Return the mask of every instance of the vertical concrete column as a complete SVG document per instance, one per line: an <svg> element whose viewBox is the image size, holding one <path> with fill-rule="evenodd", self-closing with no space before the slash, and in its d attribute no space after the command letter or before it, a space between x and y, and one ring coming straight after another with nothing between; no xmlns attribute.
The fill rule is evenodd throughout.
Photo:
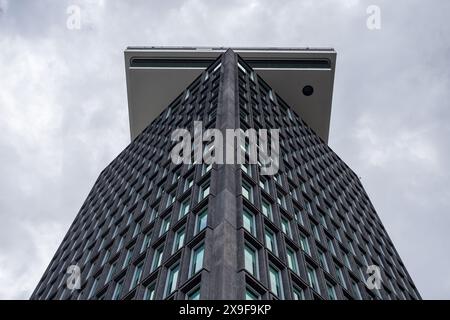
<svg viewBox="0 0 450 320"><path fill-rule="evenodd" d="M213 227L210 246L212 250L210 257L211 272L209 294L210 299L237 299L238 295L237 268L237 197L238 181L236 171L238 167L236 164L223 164L217 165L216 180L215 178L216 188L214 215L212 225ZM222 132L225 141L225 129L236 129L238 125L237 70L237 59L236 55L232 50L228 50L222 57L222 76L221 80L216 124L218 129Z"/></svg>

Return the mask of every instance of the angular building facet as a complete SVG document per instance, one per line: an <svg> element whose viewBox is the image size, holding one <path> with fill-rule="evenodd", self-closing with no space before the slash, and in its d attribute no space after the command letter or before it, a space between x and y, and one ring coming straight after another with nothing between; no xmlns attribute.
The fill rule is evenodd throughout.
<svg viewBox="0 0 450 320"><path fill-rule="evenodd" d="M156 117L141 131L137 130L130 145L103 170L32 295L32 299L352 299L421 299L419 294L383 226L358 177L326 144L327 131L320 137L286 101L248 63L232 50L228 50L213 61L204 61L210 65ZM186 128L193 134L193 121L202 121L204 129L218 129L225 135L225 129L280 129L279 172L274 175L262 175L259 164L174 164L170 156L174 143L170 136L175 129ZM67 288L67 270L70 265L80 267L80 290ZM381 286L379 290L367 286L368 266L378 266L381 271Z"/></svg>

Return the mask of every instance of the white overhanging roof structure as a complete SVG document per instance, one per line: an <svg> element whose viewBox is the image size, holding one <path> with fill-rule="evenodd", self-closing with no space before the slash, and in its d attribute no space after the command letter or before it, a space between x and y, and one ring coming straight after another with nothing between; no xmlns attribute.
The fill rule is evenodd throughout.
<svg viewBox="0 0 450 320"><path fill-rule="evenodd" d="M326 142L328 141L336 57L336 52L332 49L302 48L231 48L245 60L274 90L282 99L286 101L313 130ZM215 48L183 47L128 47L125 51L125 61L130 129L132 141L140 133L194 80L221 54L229 48L219 47Z"/></svg>

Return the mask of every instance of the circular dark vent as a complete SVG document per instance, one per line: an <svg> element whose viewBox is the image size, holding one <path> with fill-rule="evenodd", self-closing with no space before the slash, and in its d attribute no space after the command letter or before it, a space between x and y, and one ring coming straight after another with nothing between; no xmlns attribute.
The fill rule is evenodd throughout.
<svg viewBox="0 0 450 320"><path fill-rule="evenodd" d="M311 96L314 92L314 88L312 86L308 85L307 85L303 87L302 91L305 96Z"/></svg>

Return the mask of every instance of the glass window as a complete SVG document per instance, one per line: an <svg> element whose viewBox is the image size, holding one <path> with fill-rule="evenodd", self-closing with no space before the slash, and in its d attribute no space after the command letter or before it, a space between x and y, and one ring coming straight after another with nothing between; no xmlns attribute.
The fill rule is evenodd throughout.
<svg viewBox="0 0 450 320"><path fill-rule="evenodd" d="M247 174L247 175L251 177L252 176L251 167L250 165L245 163L246 164L241 164L241 170Z"/></svg>
<svg viewBox="0 0 450 320"><path fill-rule="evenodd" d="M249 232L254 235L256 235L255 216L247 210L244 210L243 215L243 225L245 229Z"/></svg>
<svg viewBox="0 0 450 320"><path fill-rule="evenodd" d="M163 253L163 246L160 246L155 250L152 263L152 271L153 271L161 265Z"/></svg>
<svg viewBox="0 0 450 320"><path fill-rule="evenodd" d="M354 294L357 300L362 300L362 296L358 285L355 281L352 281L352 286Z"/></svg>
<svg viewBox="0 0 450 320"><path fill-rule="evenodd" d="M190 300L200 300L200 285L192 290L187 294L187 299Z"/></svg>
<svg viewBox="0 0 450 320"><path fill-rule="evenodd" d="M173 253L180 249L183 246L185 237L185 228L183 227L176 232L174 240Z"/></svg>
<svg viewBox="0 0 450 320"><path fill-rule="evenodd" d="M167 296L174 292L177 286L177 282L179 273L179 264L175 264L177 265L172 266L169 270L167 278L166 291L165 289L166 294L165 295Z"/></svg>
<svg viewBox="0 0 450 320"><path fill-rule="evenodd" d="M116 252L120 251L122 248L124 240L124 236L121 236L119 241L118 246L116 250Z"/></svg>
<svg viewBox="0 0 450 320"><path fill-rule="evenodd" d="M176 191L172 191L174 192L169 193L166 204L166 208L173 204L175 202L176 196Z"/></svg>
<svg viewBox="0 0 450 320"><path fill-rule="evenodd" d="M158 198L163 194L163 190L161 186L158 186L157 191L156 199L157 198ZM157 169L156 167L155 169Z"/></svg>
<svg viewBox="0 0 450 320"><path fill-rule="evenodd" d="M273 176L275 181L279 184L282 185L282 176L279 174L277 174Z"/></svg>
<svg viewBox="0 0 450 320"><path fill-rule="evenodd" d="M313 215L313 212L312 207L310 203L311 202L306 202L305 205L306 210L309 214Z"/></svg>
<svg viewBox="0 0 450 320"><path fill-rule="evenodd" d="M284 196L280 194L278 194L277 197L277 202L283 209L287 210L287 205L285 196Z"/></svg>
<svg viewBox="0 0 450 320"><path fill-rule="evenodd" d="M248 201L253 202L252 187L247 184L243 183L242 186L242 193L243 197L247 199Z"/></svg>
<svg viewBox="0 0 450 320"><path fill-rule="evenodd" d="M89 269L88 274L86 277L86 279L90 278L91 275L95 267L95 263L92 263Z"/></svg>
<svg viewBox="0 0 450 320"><path fill-rule="evenodd" d="M277 254L277 247L274 233L271 230L267 228L265 230L265 242L266 246L272 253Z"/></svg>
<svg viewBox="0 0 450 320"><path fill-rule="evenodd" d="M280 272L277 268L273 267L275 266L270 266L269 269L269 278L270 288L271 292L280 298L282 298L281 276Z"/></svg>
<svg viewBox="0 0 450 320"><path fill-rule="evenodd" d="M342 243L342 238L341 238L339 229L334 230L337 232L335 232L336 238L337 240Z"/></svg>
<svg viewBox="0 0 450 320"><path fill-rule="evenodd" d="M349 254L345 252L343 255L345 265L351 270L352 270L352 269L350 261Z"/></svg>
<svg viewBox="0 0 450 320"><path fill-rule="evenodd" d="M210 191L210 185L208 181L207 183L205 183L200 187L199 200L200 201L204 199L209 195Z"/></svg>
<svg viewBox="0 0 450 320"><path fill-rule="evenodd" d="M327 282L327 292L329 300L337 300L337 297L334 285L330 284L332 283Z"/></svg>
<svg viewBox="0 0 450 320"><path fill-rule="evenodd" d="M340 284L346 289L347 289L347 287L343 271L341 267L336 266L336 272L337 278Z"/></svg>
<svg viewBox="0 0 450 320"><path fill-rule="evenodd" d="M264 200L262 202L262 212L265 216L271 220L273 220L272 209L272 208L271 204Z"/></svg>
<svg viewBox="0 0 450 320"><path fill-rule="evenodd" d="M309 285L315 290L318 292L320 292L316 271L316 270L309 266L307 268L307 273Z"/></svg>
<svg viewBox="0 0 450 320"><path fill-rule="evenodd" d="M110 256L110 249L106 250L106 251L101 264L103 266L108 260Z"/></svg>
<svg viewBox="0 0 450 320"><path fill-rule="evenodd" d="M321 224L322 224L324 228L328 228L327 227L326 219L323 214L320 214L320 218Z"/></svg>
<svg viewBox="0 0 450 320"><path fill-rule="evenodd" d="M133 217L133 215L131 214L129 214L128 217L126 224L127 227L130 223Z"/></svg>
<svg viewBox="0 0 450 320"><path fill-rule="evenodd" d="M144 300L154 300L155 296L155 283L152 283L146 287L144 294Z"/></svg>
<svg viewBox="0 0 450 320"><path fill-rule="evenodd" d="M178 169L177 172L176 170L173 174L171 183L173 184L175 183L179 180L180 176L180 173Z"/></svg>
<svg viewBox="0 0 450 320"><path fill-rule="evenodd" d="M302 250L306 252L309 255L311 255L311 253L308 240L306 236L302 235L300 235L300 243Z"/></svg>
<svg viewBox="0 0 450 320"><path fill-rule="evenodd" d="M267 192L270 193L270 190L269 183L268 179L262 176L260 176L259 184L262 189Z"/></svg>
<svg viewBox="0 0 450 320"><path fill-rule="evenodd" d="M334 245L333 240L329 238L327 238L327 242L329 251L335 256L336 256L336 251Z"/></svg>
<svg viewBox="0 0 450 320"><path fill-rule="evenodd" d="M305 224L303 219L303 215L301 211L299 209L297 212L296 210L295 218L300 224L304 226Z"/></svg>
<svg viewBox="0 0 450 320"><path fill-rule="evenodd" d="M117 282L113 293L112 300L116 300L120 299L122 291L124 280L122 279Z"/></svg>
<svg viewBox="0 0 450 320"><path fill-rule="evenodd" d="M193 186L193 175L190 175L192 176L187 177L185 181L184 186L183 192L186 191Z"/></svg>
<svg viewBox="0 0 450 320"><path fill-rule="evenodd" d="M255 249L247 244L246 244L244 248L244 253L245 269L251 274L257 278L258 272L257 257L257 253L256 249Z"/></svg>
<svg viewBox="0 0 450 320"><path fill-rule="evenodd" d="M151 238L151 231L150 231L145 234L143 242L141 248L140 253L144 252L149 246Z"/></svg>
<svg viewBox="0 0 450 320"><path fill-rule="evenodd" d="M245 295L245 300L259 300L260 296L253 290L249 288L246 288Z"/></svg>
<svg viewBox="0 0 450 320"><path fill-rule="evenodd" d="M109 282L114 274L116 270L117 264L115 261L113 264L111 264L110 268L109 268L107 276L105 280L105 284Z"/></svg>
<svg viewBox="0 0 450 320"><path fill-rule="evenodd" d="M203 266L204 250L204 244L201 244L193 250L191 264L191 275L193 275L200 271Z"/></svg>
<svg viewBox="0 0 450 320"><path fill-rule="evenodd" d="M155 208L151 207L149 208L150 212L149 217L149 222L152 222L158 215L158 207Z"/></svg>
<svg viewBox="0 0 450 320"><path fill-rule="evenodd" d="M292 238L292 233L289 221L284 217L282 217L281 221L281 225L283 233L285 233L288 237Z"/></svg>
<svg viewBox="0 0 450 320"><path fill-rule="evenodd" d="M293 300L305 300L305 297L304 290L298 287L294 287L293 290Z"/></svg>
<svg viewBox="0 0 450 320"><path fill-rule="evenodd" d="M186 215L189 212L190 208L190 200L188 199L184 201L183 201L180 206L179 219L180 219Z"/></svg>
<svg viewBox="0 0 450 320"><path fill-rule="evenodd" d="M169 230L170 226L170 220L171 216L170 215L166 217L162 222L160 232L160 236L167 232Z"/></svg>
<svg viewBox="0 0 450 320"><path fill-rule="evenodd" d="M130 290L136 286L140 281L142 276L143 268L143 262L140 262L135 268L135 269L130 287Z"/></svg>
<svg viewBox="0 0 450 320"><path fill-rule="evenodd" d="M195 231L196 234L206 228L207 224L207 211L206 209L197 215Z"/></svg>
<svg viewBox="0 0 450 320"><path fill-rule="evenodd" d="M321 240L320 238L319 229L318 231L318 226L316 224L312 224L312 227L313 233L316 239L319 241Z"/></svg>
<svg viewBox="0 0 450 320"><path fill-rule="evenodd" d="M126 267L127 265L128 267L128 265L131 260L133 253L134 247L132 247L127 250L126 254L122 267L122 269Z"/></svg>
<svg viewBox="0 0 450 320"><path fill-rule="evenodd" d="M90 291L88 295L88 299L91 299L94 295L96 291L98 283L98 279L96 278L95 278L90 290Z"/></svg>
<svg viewBox="0 0 450 320"><path fill-rule="evenodd" d="M328 272L329 272L328 264L327 261L325 253L319 249L318 251L319 261L321 267Z"/></svg>
<svg viewBox="0 0 450 320"><path fill-rule="evenodd" d="M137 235L139 234L141 226L141 222L140 221L136 223L133 233L132 238L133 238Z"/></svg>
<svg viewBox="0 0 450 320"><path fill-rule="evenodd" d="M287 259L289 268L298 274L299 270L297 256L294 250L288 247L287 250Z"/></svg>
<svg viewBox="0 0 450 320"><path fill-rule="evenodd" d="M204 163L202 165L202 176L204 175L212 169L212 163L208 164Z"/></svg>

